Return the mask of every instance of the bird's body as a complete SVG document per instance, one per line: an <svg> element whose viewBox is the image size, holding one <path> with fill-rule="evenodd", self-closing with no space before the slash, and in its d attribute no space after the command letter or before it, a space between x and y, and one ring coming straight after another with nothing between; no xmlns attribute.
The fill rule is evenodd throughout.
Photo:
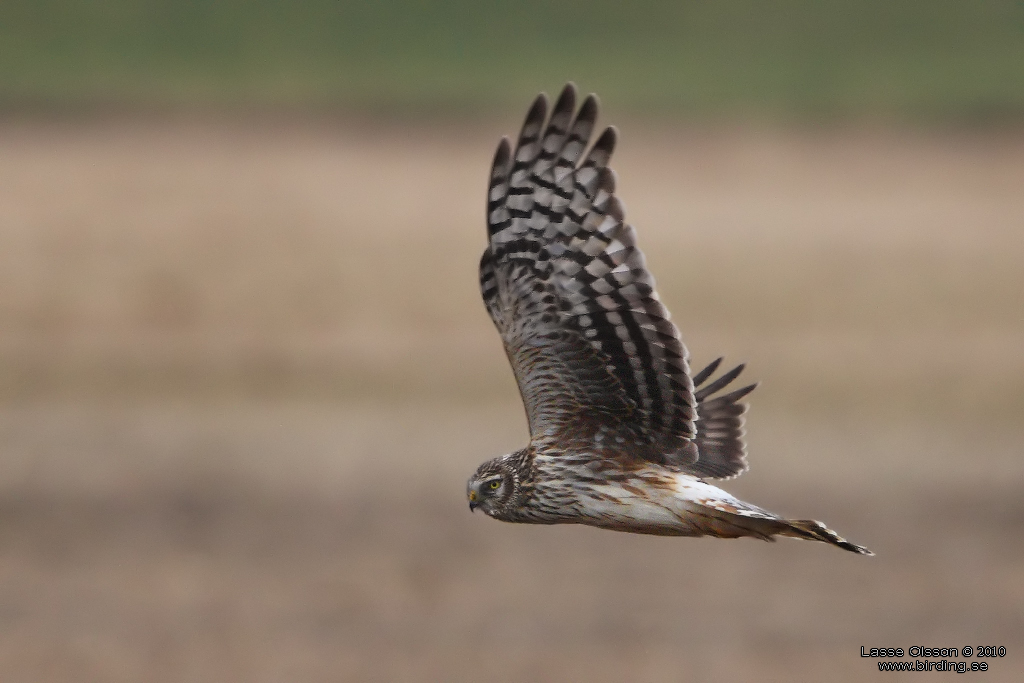
<svg viewBox="0 0 1024 683"><path fill-rule="evenodd" d="M742 400L756 384L721 393L743 370L741 365L711 381L721 358L691 377L686 349L657 292L615 191L615 176L607 165L617 137L614 128L607 129L584 155L597 115L596 97L588 96L577 114L575 87L567 85L548 117L546 97L539 96L527 116L514 152L504 139L495 156L488 196L488 244L480 263L480 283L485 304L501 336L526 408L532 441L526 448L484 463L468 482L470 505L501 521L548 524L577 523L626 532L676 536L758 537L767 540L780 535L824 541L863 555L870 552L843 539L817 521L785 519L739 500L704 479L736 477L746 470Z"/></svg>
<svg viewBox="0 0 1024 683"><path fill-rule="evenodd" d="M512 509L497 512L492 516L503 521L538 523L583 523L608 529L662 535L701 536L713 509L708 504L740 506L745 505L723 491L697 478L652 465L629 469L595 468L594 462L607 462L597 453L573 453L527 449L507 456L517 466L530 473L523 481L526 499Z"/></svg>

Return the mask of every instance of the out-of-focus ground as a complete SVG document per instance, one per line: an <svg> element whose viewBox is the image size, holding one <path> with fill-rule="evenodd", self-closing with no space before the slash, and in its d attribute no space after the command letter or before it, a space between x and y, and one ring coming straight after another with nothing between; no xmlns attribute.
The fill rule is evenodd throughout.
<svg viewBox="0 0 1024 683"><path fill-rule="evenodd" d="M615 161L620 190L663 294L698 364L724 353L760 381L749 422L751 472L724 487L771 510L820 519L878 554L866 559L813 543L647 538L583 528L507 526L467 512L463 481L480 461L525 443L525 425L511 373L477 294L475 268L483 240L483 180L496 137L515 128L518 115L490 126L399 127L318 121L105 118L88 122L6 120L0 128L0 681L723 681L864 680L881 674L859 647L1005 645L984 680L1017 680L1024 663L1024 199L1024 134L865 129L683 129L626 121Z"/></svg>

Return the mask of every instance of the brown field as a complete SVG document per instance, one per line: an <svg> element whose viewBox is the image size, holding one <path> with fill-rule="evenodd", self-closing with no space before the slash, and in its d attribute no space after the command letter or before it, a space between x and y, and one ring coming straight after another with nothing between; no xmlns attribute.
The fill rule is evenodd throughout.
<svg viewBox="0 0 1024 683"><path fill-rule="evenodd" d="M866 559L817 544L649 538L583 528L506 526L467 511L463 481L480 461L525 443L525 426L511 374L476 292L475 267L482 241L483 179L495 139L518 124L517 115L486 126L399 128L352 122L109 118L91 121L3 121L0 136L0 681L844 681L939 678L942 674L881 674L859 647L1005 645L984 681L1019 680L1024 654L1024 133L872 130L673 129L626 121L617 160L621 197L697 364L724 353L761 381L749 421L752 471L724 488L778 512L821 519L878 554Z"/></svg>

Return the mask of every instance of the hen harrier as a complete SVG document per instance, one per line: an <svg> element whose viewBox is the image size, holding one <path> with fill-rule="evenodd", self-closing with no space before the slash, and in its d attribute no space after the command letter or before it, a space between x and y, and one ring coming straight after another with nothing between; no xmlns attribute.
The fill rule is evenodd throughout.
<svg viewBox="0 0 1024 683"><path fill-rule="evenodd" d="M548 101L542 93L530 108L514 151L503 137L494 157L486 208L489 243L479 264L483 300L500 334L524 402L531 438L528 447L483 463L468 481L469 506L501 521L545 524L578 523L626 532L678 536L754 537L768 540L784 535L826 542L855 553L872 554L865 548L849 542L816 520L788 520L740 500L704 480L734 478L747 469L742 416L748 407L740 401L756 384L719 394L742 372L743 364L712 380L721 358L691 377L686 347L654 289L654 282L615 192L615 175L608 165L618 134L609 126L585 154L599 108L594 94L587 97L576 113L576 89L569 83L548 115Z"/></svg>

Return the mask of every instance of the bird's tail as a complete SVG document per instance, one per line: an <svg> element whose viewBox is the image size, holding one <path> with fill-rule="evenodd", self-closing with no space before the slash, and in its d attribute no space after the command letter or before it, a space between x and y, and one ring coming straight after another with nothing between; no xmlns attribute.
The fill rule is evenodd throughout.
<svg viewBox="0 0 1024 683"><path fill-rule="evenodd" d="M779 535L819 541L834 545L848 551L864 555L874 555L874 553L862 546L854 544L843 538L820 522L815 520L784 520L782 529L776 532Z"/></svg>

